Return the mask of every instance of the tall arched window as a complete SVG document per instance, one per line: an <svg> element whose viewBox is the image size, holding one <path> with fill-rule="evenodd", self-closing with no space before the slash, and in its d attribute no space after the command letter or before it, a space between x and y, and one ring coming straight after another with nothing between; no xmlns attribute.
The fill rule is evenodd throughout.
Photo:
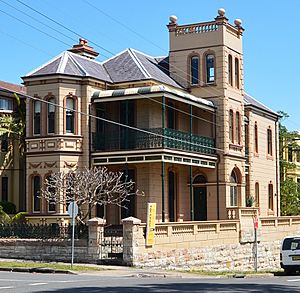
<svg viewBox="0 0 300 293"><path fill-rule="evenodd" d="M215 59L214 55L210 54L209 54L207 55L206 56L206 82L209 83L214 82L215 80Z"/></svg>
<svg viewBox="0 0 300 293"><path fill-rule="evenodd" d="M234 170L233 170L230 177L230 206L237 206L238 189L237 184L238 182L236 174Z"/></svg>
<svg viewBox="0 0 300 293"><path fill-rule="evenodd" d="M40 134L41 126L40 128L41 116L41 102L39 101L34 101L33 105L34 107L33 125L33 132L35 135Z"/></svg>
<svg viewBox="0 0 300 293"><path fill-rule="evenodd" d="M267 147L268 155L272 156L272 131L273 130L269 129L267 131Z"/></svg>
<svg viewBox="0 0 300 293"><path fill-rule="evenodd" d="M240 116L239 112L236 112L235 127L235 132L236 140L237 144L240 144L241 142L240 135L241 137L240 130Z"/></svg>
<svg viewBox="0 0 300 293"><path fill-rule="evenodd" d="M234 121L233 112L231 109L229 112L229 138L232 143L234 142L234 125L233 127Z"/></svg>
<svg viewBox="0 0 300 293"><path fill-rule="evenodd" d="M240 85L239 84L239 62L238 58L235 58L235 85L239 90Z"/></svg>
<svg viewBox="0 0 300 293"><path fill-rule="evenodd" d="M258 208L259 206L259 184L257 181L255 184L255 204Z"/></svg>
<svg viewBox="0 0 300 293"><path fill-rule="evenodd" d="M47 130L48 134L56 133L55 132L55 105L54 107L55 100L54 98L50 98L49 100L48 98L47 113Z"/></svg>
<svg viewBox="0 0 300 293"><path fill-rule="evenodd" d="M191 84L194 85L198 85L199 83L199 57L197 56L192 56L190 60L190 68Z"/></svg>
<svg viewBox="0 0 300 293"><path fill-rule="evenodd" d="M258 153L258 127L256 122L255 121L254 132L254 139L255 149L255 153Z"/></svg>
<svg viewBox="0 0 300 293"><path fill-rule="evenodd" d="M56 201L54 200L55 192L55 187L51 185L52 182L54 186L54 182L55 183L53 180L51 176L52 175L48 175L46 178L48 181L49 185L47 187L48 191L53 195L53 199L48 201L48 212L55 212L56 210Z"/></svg>
<svg viewBox="0 0 300 293"><path fill-rule="evenodd" d="M39 212L40 210L40 182L41 184L40 176L37 175L33 177L32 182L32 187L33 205L33 212Z"/></svg>
<svg viewBox="0 0 300 293"><path fill-rule="evenodd" d="M66 100L66 133L70 133L74 134L75 132L75 111L74 113L75 107L75 102L73 98L69 97Z"/></svg>
<svg viewBox="0 0 300 293"><path fill-rule="evenodd" d="M268 186L268 206L269 210L273 210L274 206L273 208L273 184L270 183Z"/></svg>
<svg viewBox="0 0 300 293"><path fill-rule="evenodd" d="M232 60L232 56L230 55L228 55L228 82L232 87L233 83L233 69Z"/></svg>

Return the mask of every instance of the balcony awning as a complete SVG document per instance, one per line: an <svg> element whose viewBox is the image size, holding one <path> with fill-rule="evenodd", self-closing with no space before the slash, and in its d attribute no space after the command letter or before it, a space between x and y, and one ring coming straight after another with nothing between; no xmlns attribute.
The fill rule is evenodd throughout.
<svg viewBox="0 0 300 293"><path fill-rule="evenodd" d="M211 101L201 98L192 95L181 90L177 89L164 85L156 85L152 86L133 88L121 89L113 90L95 91L92 96L92 101L95 103L99 102L103 102L109 100L111 101L111 98L115 98L112 100L120 100L121 97L128 96L132 96L132 98L147 98L147 95L152 94L159 93L163 93L170 96L171 95L173 99L179 99L186 102L190 101L191 104L195 104L201 107L211 111L215 111L215 106Z"/></svg>

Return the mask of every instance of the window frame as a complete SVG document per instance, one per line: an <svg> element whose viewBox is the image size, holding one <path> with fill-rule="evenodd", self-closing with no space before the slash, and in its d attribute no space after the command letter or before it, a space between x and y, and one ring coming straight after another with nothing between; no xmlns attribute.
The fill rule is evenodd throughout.
<svg viewBox="0 0 300 293"><path fill-rule="evenodd" d="M238 180L236 172L233 169L230 176L230 202L229 200L230 207L237 207L238 205Z"/></svg>
<svg viewBox="0 0 300 293"><path fill-rule="evenodd" d="M240 145L241 143L241 118L240 118L241 116L239 112L237 111L235 114L235 139L237 144Z"/></svg>
<svg viewBox="0 0 300 293"><path fill-rule="evenodd" d="M76 98L72 96L67 96L65 100L65 133L68 134L72 135L76 134L77 117L76 112ZM71 109L68 104L68 100L73 101L73 108ZM71 123L71 129L68 129L69 125L67 124Z"/></svg>
<svg viewBox="0 0 300 293"><path fill-rule="evenodd" d="M230 53L228 56L228 82L230 86L233 86L233 71L232 56Z"/></svg>
<svg viewBox="0 0 300 293"><path fill-rule="evenodd" d="M231 143L234 143L234 114L232 109L230 109L229 112L229 139Z"/></svg>
<svg viewBox="0 0 300 293"><path fill-rule="evenodd" d="M272 211L274 211L274 192L273 185L274 184L270 183L268 185L268 209Z"/></svg>
<svg viewBox="0 0 300 293"><path fill-rule="evenodd" d="M40 100L34 100L33 103L33 135L41 135L41 120L42 104ZM39 111L35 111L37 110L37 105L39 105Z"/></svg>
<svg viewBox="0 0 300 293"><path fill-rule="evenodd" d="M273 154L273 150L272 135L272 130L273 129L269 128L267 130L267 154L270 156L274 155Z"/></svg>
<svg viewBox="0 0 300 293"><path fill-rule="evenodd" d="M41 179L40 175L34 175L32 178L32 212L35 213L40 213L41 211L41 199L39 198L41 190ZM38 179L38 182L34 181L37 179ZM36 186L36 183L38 183L38 186ZM38 206L38 209L35 208Z"/></svg>
<svg viewBox="0 0 300 293"><path fill-rule="evenodd" d="M235 58L235 75L234 73L235 77L235 84L236 88L238 88L239 90L240 86L240 75L239 60L236 56Z"/></svg>
<svg viewBox="0 0 300 293"><path fill-rule="evenodd" d="M255 122L254 129L254 143L255 153L258 154L258 127L257 122Z"/></svg>
<svg viewBox="0 0 300 293"><path fill-rule="evenodd" d="M47 134L54 134L56 129L55 128L55 122L56 110L56 106L52 104L55 104L55 99L54 97L50 97L47 101L48 102L47 107ZM50 126L50 122L51 120L51 125L53 129L53 131L49 131ZM53 111L50 112L49 109L51 107L53 107ZM50 113L53 113L53 117L50 118Z"/></svg>
<svg viewBox="0 0 300 293"><path fill-rule="evenodd" d="M191 86L199 86L200 84L200 59L199 55L194 55L196 54L189 56L189 65L190 71L189 69L190 77L190 82ZM197 64L196 69L193 64L193 59L197 59ZM196 73L196 77L195 75ZM194 82L195 81L197 82Z"/></svg>
<svg viewBox="0 0 300 293"><path fill-rule="evenodd" d="M215 55L211 53L207 53L205 56L205 69L206 83L208 84L215 83L216 78L215 77L216 70L215 69ZM208 59L209 57L213 57L211 59L213 60L212 65L213 66L208 67ZM210 69L212 68L213 70L213 74L211 75ZM211 76L214 79L210 80Z"/></svg>

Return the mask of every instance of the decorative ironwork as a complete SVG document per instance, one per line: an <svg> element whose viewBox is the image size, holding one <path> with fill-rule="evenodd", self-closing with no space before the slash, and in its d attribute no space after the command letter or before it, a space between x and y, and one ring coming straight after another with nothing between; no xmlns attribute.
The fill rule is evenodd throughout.
<svg viewBox="0 0 300 293"><path fill-rule="evenodd" d="M104 228L104 230L100 235L100 258L103 263L122 263L123 257L123 226L121 225L109 225Z"/></svg>
<svg viewBox="0 0 300 293"><path fill-rule="evenodd" d="M72 225L60 225L55 223L49 224L27 224L23 223L21 224L4 224L0 225L0 238L16 238L39 239L71 239L72 231ZM88 239L88 227L85 225L75 225L75 239Z"/></svg>
<svg viewBox="0 0 300 293"><path fill-rule="evenodd" d="M119 150L146 149L160 148L164 147L174 149L184 150L201 153L210 154L215 154L215 139L208 137L200 136L168 128L154 128L150 129L143 129L150 133L146 133L130 129L126 129L122 131L117 131L103 134L101 133L93 133L93 147L94 151L115 151Z"/></svg>

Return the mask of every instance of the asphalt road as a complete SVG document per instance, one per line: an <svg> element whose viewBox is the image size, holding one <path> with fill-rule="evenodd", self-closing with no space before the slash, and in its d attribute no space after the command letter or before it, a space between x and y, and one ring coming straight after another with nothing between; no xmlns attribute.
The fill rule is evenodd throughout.
<svg viewBox="0 0 300 293"><path fill-rule="evenodd" d="M102 274L87 275L41 274L20 273L12 272L0 272L0 292L11 293L37 292L74 293L85 292L89 293L96 292L116 293L123 292L127 292L136 293L141 292L145 293L164 292L169 292L173 293L180 292L277 292L281 293L294 292L300 292L300 276L279 276L240 278L219 278L187 277L169 276L165 277L161 276L141 275L115 276L101 275Z"/></svg>

